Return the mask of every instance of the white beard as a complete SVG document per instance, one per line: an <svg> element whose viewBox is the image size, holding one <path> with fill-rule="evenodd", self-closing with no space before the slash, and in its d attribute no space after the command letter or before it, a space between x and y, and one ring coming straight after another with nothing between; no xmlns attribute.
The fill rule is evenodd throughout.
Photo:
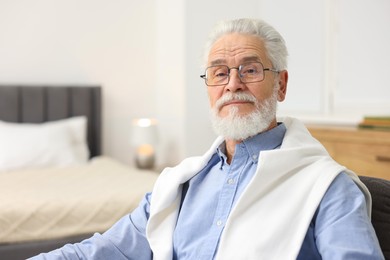
<svg viewBox="0 0 390 260"><path fill-rule="evenodd" d="M260 103L253 95L241 92L237 93L232 93L230 92L221 97L210 111L211 119L213 128L216 134L222 136L226 139L240 141L248 138L264 131L270 126L276 115L278 90L276 86L272 96ZM218 115L221 106L232 99L248 101L255 103L256 110L247 115L239 115L238 107L232 106L229 110L229 114L223 118Z"/></svg>

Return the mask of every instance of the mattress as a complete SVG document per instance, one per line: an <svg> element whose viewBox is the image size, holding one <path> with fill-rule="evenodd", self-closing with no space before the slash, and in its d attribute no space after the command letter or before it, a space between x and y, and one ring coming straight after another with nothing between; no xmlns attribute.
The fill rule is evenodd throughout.
<svg viewBox="0 0 390 260"><path fill-rule="evenodd" d="M151 190L155 181L158 176L155 172L133 168L107 157L96 157L87 164L69 167L14 171L0 174L0 243L5 243L44 240L97 232L103 232L109 228L120 218L129 213L137 206L144 195Z"/></svg>

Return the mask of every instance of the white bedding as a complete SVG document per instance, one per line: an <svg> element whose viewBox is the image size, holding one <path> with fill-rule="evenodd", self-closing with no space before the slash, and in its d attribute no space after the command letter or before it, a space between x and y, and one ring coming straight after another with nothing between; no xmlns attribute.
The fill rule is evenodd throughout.
<svg viewBox="0 0 390 260"><path fill-rule="evenodd" d="M112 159L105 157L97 157L86 165L36 170L13 171L0 174L0 243L52 239L74 235L105 231L120 218L133 210L138 204L145 193L151 191L158 174L154 172L131 168Z"/></svg>

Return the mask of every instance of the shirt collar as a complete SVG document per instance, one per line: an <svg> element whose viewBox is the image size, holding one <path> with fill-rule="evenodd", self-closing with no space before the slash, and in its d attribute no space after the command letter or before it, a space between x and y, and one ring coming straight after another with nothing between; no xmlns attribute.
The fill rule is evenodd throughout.
<svg viewBox="0 0 390 260"><path fill-rule="evenodd" d="M277 126L265 132L260 133L256 135L245 140L237 145L243 147L247 152L249 157L252 159L253 163L258 163L258 157L261 151L277 149L281 146L286 130L285 124L279 122ZM226 155L226 146L224 141L217 149L218 154L221 162L221 168L227 158Z"/></svg>

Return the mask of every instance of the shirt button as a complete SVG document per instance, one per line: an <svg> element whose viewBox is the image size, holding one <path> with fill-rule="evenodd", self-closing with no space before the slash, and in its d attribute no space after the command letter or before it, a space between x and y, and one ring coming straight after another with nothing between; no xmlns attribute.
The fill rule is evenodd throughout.
<svg viewBox="0 0 390 260"><path fill-rule="evenodd" d="M228 184L230 184L230 185L235 183L234 179L233 178L229 178L231 179L228 179Z"/></svg>
<svg viewBox="0 0 390 260"><path fill-rule="evenodd" d="M218 220L216 223L217 226L221 226L223 224L222 220Z"/></svg>
<svg viewBox="0 0 390 260"><path fill-rule="evenodd" d="M257 155L253 155L252 158L254 160L255 160L259 157Z"/></svg>

